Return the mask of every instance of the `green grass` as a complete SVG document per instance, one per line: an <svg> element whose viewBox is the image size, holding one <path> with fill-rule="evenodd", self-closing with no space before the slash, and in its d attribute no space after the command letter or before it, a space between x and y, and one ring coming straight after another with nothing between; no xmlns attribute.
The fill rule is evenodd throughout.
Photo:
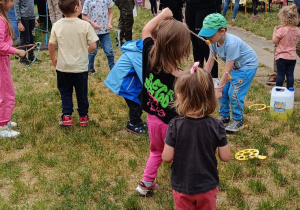
<svg viewBox="0 0 300 210"><path fill-rule="evenodd" d="M39 57L43 62L27 69L11 56L11 66L16 94L16 106L11 120L18 122L21 135L15 139L0 139L0 209L175 209L170 181L170 164L162 164L158 171L158 176L156 180L160 188L150 197L145 198L137 195L135 189L141 179L149 152L149 135L136 135L127 132L125 128L128 118L128 111L125 101L108 90L103 83L109 71L106 59L102 49L99 49L95 62L97 73L89 78L90 125L86 128L79 128L78 115L75 109L74 116L75 126L66 129L58 127L58 121L61 114L61 106L60 95L56 86L56 74L49 58L48 52L42 51ZM268 156L265 160L252 159L247 161L238 161L233 158L229 163L218 162L220 182L217 205L217 209L291 209L295 210L300 208L299 188L300 184L300 160L299 156L300 144L300 109L295 107L294 114L286 121L278 120L271 117L269 111L254 111L247 107L255 103L264 103L268 105L270 100L269 87L254 80L245 101L245 121L250 128L227 137L233 154L243 149L252 148L259 149L261 155ZM274 26L278 24L277 11L270 13L261 13L259 19L254 22L249 20L251 10L244 16L242 6L236 20L233 25L240 26L268 38L272 32ZM151 18L150 10L138 10L139 15L135 20L133 38L138 40L141 36L141 31L146 22ZM120 50L114 46L119 13L114 6L114 29L111 33L116 61L121 54ZM191 57L183 66L189 66L193 62ZM300 86L296 85L296 91L300 90ZM231 19L230 10L227 17ZM260 65L259 70L266 67ZM43 34L38 39L43 40ZM217 111L213 116L218 116Z"/></svg>

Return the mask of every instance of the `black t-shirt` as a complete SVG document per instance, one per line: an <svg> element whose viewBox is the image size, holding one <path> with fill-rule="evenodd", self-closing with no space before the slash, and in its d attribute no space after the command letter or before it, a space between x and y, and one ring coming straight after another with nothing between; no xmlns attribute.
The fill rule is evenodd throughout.
<svg viewBox="0 0 300 210"><path fill-rule="evenodd" d="M166 136L165 143L174 148L174 157L171 169L171 184L173 189L182 193L191 195L206 192L213 189L219 185L219 181L216 156L215 155L217 147L222 147L227 145L227 141L225 129L221 121L206 115L204 118L192 118L182 117L174 118L169 124Z"/></svg>
<svg viewBox="0 0 300 210"><path fill-rule="evenodd" d="M164 123L168 124L174 117L178 115L175 110L175 109L170 107L170 103L174 100L174 84L176 77L171 74L165 74L161 69L160 73L156 74L150 71L149 57L149 53L154 44L154 43L151 37L149 37L143 40L143 86L140 97L142 109L148 113L156 116L164 122Z"/></svg>

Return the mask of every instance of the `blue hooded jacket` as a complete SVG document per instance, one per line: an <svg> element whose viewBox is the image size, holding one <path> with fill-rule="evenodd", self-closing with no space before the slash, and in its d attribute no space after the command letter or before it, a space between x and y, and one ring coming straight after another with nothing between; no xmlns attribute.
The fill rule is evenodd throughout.
<svg viewBox="0 0 300 210"><path fill-rule="evenodd" d="M140 100L139 100L138 96L142 88L142 61L143 41L144 40L140 39L136 41L129 41L123 44L121 48L122 54L108 75L104 83L110 90L116 94L140 104Z"/></svg>

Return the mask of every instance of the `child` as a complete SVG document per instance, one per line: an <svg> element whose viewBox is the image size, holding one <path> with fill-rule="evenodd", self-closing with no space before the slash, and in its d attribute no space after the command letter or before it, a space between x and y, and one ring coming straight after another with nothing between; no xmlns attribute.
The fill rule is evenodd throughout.
<svg viewBox="0 0 300 210"><path fill-rule="evenodd" d="M175 110L169 106L174 97L173 85L176 77L180 76L181 72L178 66L183 59L187 59L190 53L190 33L186 26L182 23L173 19L163 20L172 17L172 11L168 8L164 8L162 12L147 23L142 32L142 36L144 44L143 49L143 87L140 95L142 108L147 113L148 130L150 142L150 154L144 172L143 179L135 190L142 195L146 195L151 190L155 190L158 186L155 182L158 168L162 162L161 156L164 146L164 140L168 124L177 114ZM151 32L156 29L158 25L156 41L154 42L151 36Z"/></svg>
<svg viewBox="0 0 300 210"><path fill-rule="evenodd" d="M129 109L129 120L126 127L128 130L137 134L142 134L146 132L146 123L142 121L141 117L142 113L142 110L138 96L142 88L142 59L143 41L144 40L140 39L136 41L129 41L123 44L121 50L123 53L118 60L113 68L108 75L104 83L108 88L116 94L123 96L125 100Z"/></svg>
<svg viewBox="0 0 300 210"><path fill-rule="evenodd" d="M259 4L258 0L252 0L253 15L251 18L251 19L255 19L259 18L257 7L258 7L258 2Z"/></svg>
<svg viewBox="0 0 300 210"><path fill-rule="evenodd" d="M60 19L62 18L62 13L59 8L58 5L58 0L47 0L48 7L49 11L50 18L52 25Z"/></svg>
<svg viewBox="0 0 300 210"><path fill-rule="evenodd" d="M137 6L139 10L141 9L143 2L142 0L137 0L136 3Z"/></svg>
<svg viewBox="0 0 300 210"><path fill-rule="evenodd" d="M96 48L96 41L98 41L98 37L91 25L87 22L79 19L78 16L81 12L82 8L80 0L59 0L59 7L65 17L56 22L52 28L51 35L49 42L49 54L57 73L57 85L61 95L62 105L62 116L59 125L64 126L69 126L73 125L72 112L73 114L73 103L72 101L73 87L75 88L78 106L78 110L80 118L80 126L88 126L88 110L89 106L88 97L88 52L93 52ZM58 43L58 57L55 56L55 48Z"/></svg>
<svg viewBox="0 0 300 210"><path fill-rule="evenodd" d="M227 24L223 15L217 13L206 16L203 23L203 27L199 33L200 36L204 36L211 42L214 55L218 55L221 60L225 62L225 72L220 81L220 86L224 86L223 90L219 89L217 90L218 99L221 95L219 111L221 115L219 119L225 124L229 123L230 119L230 105L232 114L233 122L226 126L226 131L236 132L237 131L243 129L243 111L244 99L251 85L258 67L258 62L256 54L251 47L238 37L228 33L226 33L227 29ZM232 78L233 87L228 79L230 74Z"/></svg>
<svg viewBox="0 0 300 210"><path fill-rule="evenodd" d="M99 38L99 40L108 60L108 64L111 71L114 65L114 54L112 46L110 34L110 30L112 29L112 25L113 13L112 7L114 4L113 0L87 0L84 2L82 14L82 19L89 22L94 29ZM89 74L95 73L94 64L95 57L97 54L99 43L97 41L97 46L94 52L89 53Z"/></svg>
<svg viewBox="0 0 300 210"><path fill-rule="evenodd" d="M20 46L23 46L36 43L35 42L35 27L39 26L38 25L38 22L35 17L35 14L34 1L30 0L15 0L15 6L14 4L15 9L16 19L18 23L18 28L20 32ZM27 65L29 65L34 59L34 50L33 52L32 50L28 52L28 58L24 57L20 59L20 63ZM31 47L25 47L22 49L26 50L30 48ZM36 60L39 61L40 63L40 60Z"/></svg>
<svg viewBox="0 0 300 210"><path fill-rule="evenodd" d="M24 50L19 50L12 47L12 38L14 37L14 33L12 25L10 23L6 14L12 8L14 4L14 0L2 0L0 3L0 67L1 65L0 72L0 137L17 137L20 133L16 131L10 129L10 127L14 127L18 125L14 122L11 122L11 117L15 104L15 92L14 90L10 67L10 61L9 54L16 54L21 57L24 57L26 53Z"/></svg>
<svg viewBox="0 0 300 210"><path fill-rule="evenodd" d="M157 14L157 0L148 0L150 1L151 9L152 16L155 17Z"/></svg>
<svg viewBox="0 0 300 210"><path fill-rule="evenodd" d="M297 26L298 22L299 22L297 10L297 7L294 3L293 5L284 7L279 11L278 15L280 19L282 26L276 26L273 31L273 35L272 39L273 43L277 45L275 53L275 58L276 62L277 70L276 86L283 86L284 81L286 76L287 82L287 88L293 87L294 81L294 70L296 62L296 44L297 40L300 36L300 30Z"/></svg>
<svg viewBox="0 0 300 210"><path fill-rule="evenodd" d="M202 209L207 210L212 209L216 209L216 203L219 181L217 166L217 161L215 155L217 148L219 157L223 162L228 162L231 157L231 152L227 142L226 133L222 122L210 116L214 111L217 106L217 101L215 95L213 81L210 74L202 69L196 69L192 68L191 71L186 71L182 76L178 78L175 84L175 91L176 99L174 104L177 112L183 117L174 118L169 124L166 136L164 149L162 155L162 160L168 163L172 162L171 173L171 182L175 204L178 210L193 209Z"/></svg>

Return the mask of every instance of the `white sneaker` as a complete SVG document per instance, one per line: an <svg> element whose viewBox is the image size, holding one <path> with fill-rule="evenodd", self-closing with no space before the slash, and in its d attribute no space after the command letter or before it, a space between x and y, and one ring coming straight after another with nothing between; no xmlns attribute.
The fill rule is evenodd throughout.
<svg viewBox="0 0 300 210"><path fill-rule="evenodd" d="M3 125L5 126L0 126L0 137L6 138L6 137L10 138L18 136L18 135L21 133L13 130L10 130L7 125Z"/></svg>
<svg viewBox="0 0 300 210"><path fill-rule="evenodd" d="M7 125L9 127L17 127L17 123L15 122L9 121Z"/></svg>

